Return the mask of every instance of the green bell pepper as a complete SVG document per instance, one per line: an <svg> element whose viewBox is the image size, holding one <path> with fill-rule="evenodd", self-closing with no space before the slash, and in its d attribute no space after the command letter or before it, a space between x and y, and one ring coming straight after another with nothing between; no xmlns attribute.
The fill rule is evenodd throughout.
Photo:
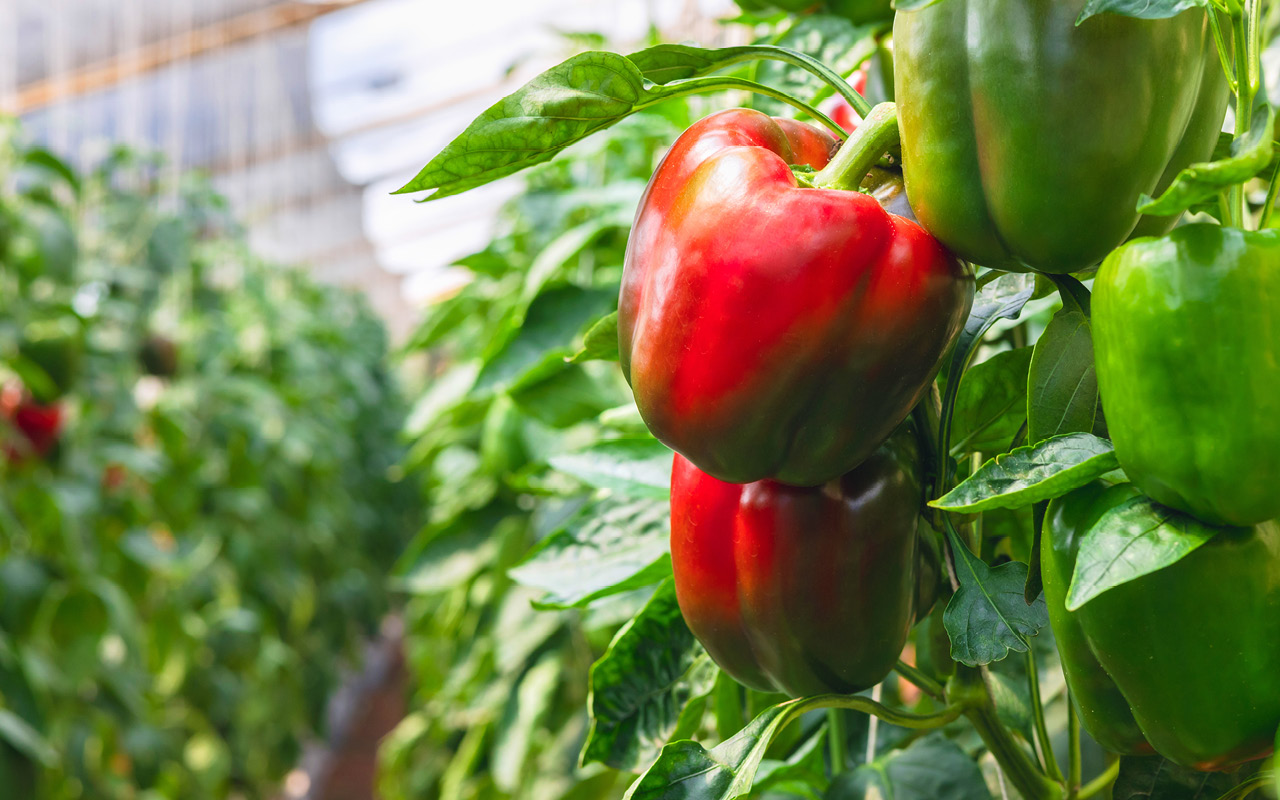
<svg viewBox="0 0 1280 800"><path fill-rule="evenodd" d="M1202 770L1223 769L1270 754L1280 719L1280 526L1273 522L1251 527L1223 528L1210 540L1174 564L1104 592L1070 613L1063 604L1068 578L1083 538L1105 512L1141 493L1132 483L1110 486L1095 482L1049 504L1041 553L1051 625L1060 644L1069 684L1080 706L1085 726L1108 747L1134 745L1131 718L1156 752L1177 763ZM1096 667L1100 666L1112 683L1103 682Z"/></svg>
<svg viewBox="0 0 1280 800"><path fill-rule="evenodd" d="M894 30L895 77L907 193L919 222L955 254L974 263L1005 270L1068 273L1092 267L1132 234L1160 234L1172 225L1173 219L1140 219L1135 207L1141 193L1158 194L1184 166L1210 158L1224 117L1229 92L1203 8L1162 20L1141 20L1113 15L1100 15L1074 25L1086 0L946 0L916 11L898 12Z"/></svg>
<svg viewBox="0 0 1280 800"><path fill-rule="evenodd" d="M1104 263L1097 276L1092 300L1094 341L1098 380L1108 427L1120 462L1130 479L1155 500L1214 524L1250 525L1280 516L1280 231L1247 232L1205 223L1181 227L1164 238L1134 241L1117 250Z"/></svg>

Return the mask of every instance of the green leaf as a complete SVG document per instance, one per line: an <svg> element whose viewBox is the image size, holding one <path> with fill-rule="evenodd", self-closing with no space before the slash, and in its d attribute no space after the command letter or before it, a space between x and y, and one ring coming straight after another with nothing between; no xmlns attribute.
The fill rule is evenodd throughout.
<svg viewBox="0 0 1280 800"><path fill-rule="evenodd" d="M957 456L969 452L1001 452L1007 449L1026 420L1028 372L1033 350L1030 346L998 353L987 360L970 368L965 374L959 389L952 421L952 455Z"/></svg>
<svg viewBox="0 0 1280 800"><path fill-rule="evenodd" d="M525 385L511 393L512 400L528 415L552 427L565 428L591 418L627 400L629 394L616 369L598 364L585 365L565 364L562 369L535 383Z"/></svg>
<svg viewBox="0 0 1280 800"><path fill-rule="evenodd" d="M1037 445L1021 447L987 461L967 479L941 498L928 502L931 507L963 513L975 513L998 508L1015 509L1061 496L1119 467L1111 442L1086 433L1074 433L1048 439Z"/></svg>
<svg viewBox="0 0 1280 800"><path fill-rule="evenodd" d="M1159 756L1139 757L1126 756L1121 758L1119 774L1113 787L1113 800L1215 800L1239 784L1239 779L1231 773L1197 771L1179 766Z"/></svg>
<svg viewBox="0 0 1280 800"><path fill-rule="evenodd" d="M588 289L574 285L563 285L546 289L533 300L516 335L487 360L476 379L473 392L482 394L493 391L512 390L535 383L566 368L565 358L573 353L572 342L590 321L607 312L616 299L616 291L601 289Z"/></svg>
<svg viewBox="0 0 1280 800"><path fill-rule="evenodd" d="M1077 432L1103 432L1101 403L1097 383L1090 321L1083 311L1065 306L1052 319L1035 345L1028 374L1027 420L1028 424L1028 441L1034 444L1053 436Z"/></svg>
<svg viewBox="0 0 1280 800"><path fill-rule="evenodd" d="M669 496L673 455L671 451L653 438L628 438L602 441L585 450L553 456L548 460L552 467L576 478L590 486L612 490L621 494L637 497L665 498Z"/></svg>
<svg viewBox="0 0 1280 800"><path fill-rule="evenodd" d="M1272 140L1275 121L1275 111L1266 101L1265 92L1259 92L1255 99L1251 126L1244 136L1233 142L1230 157L1212 162L1195 164L1183 170L1161 196L1154 200L1145 194L1139 199L1138 209L1140 213L1161 216L1174 215L1217 196L1220 192L1254 178L1270 164L1273 158Z"/></svg>
<svg viewBox="0 0 1280 800"><path fill-rule="evenodd" d="M426 165L413 179L395 193L435 190L427 199L432 200L458 194L546 161L574 143L608 127L636 111L661 99L665 93L649 88L637 67L624 56L606 52L585 52L544 72L485 111Z"/></svg>
<svg viewBox="0 0 1280 800"><path fill-rule="evenodd" d="M1170 18L1191 8L1208 8L1208 0L1089 0L1077 18L1076 24L1080 25L1091 17L1102 14L1112 14L1143 19L1159 19Z"/></svg>
<svg viewBox="0 0 1280 800"><path fill-rule="evenodd" d="M564 667L557 653L548 653L538 660L521 678L514 692L510 694L496 728L489 771L496 787L513 795L519 787L522 775L531 752L539 748L543 722L551 708L564 673Z"/></svg>
<svg viewBox="0 0 1280 800"><path fill-rule="evenodd" d="M895 800L991 800L980 766L954 742L936 733L914 742L905 749L892 751L871 763L862 765L851 771L838 775L825 796L826 800L881 800L886 797Z"/></svg>
<svg viewBox="0 0 1280 800"><path fill-rule="evenodd" d="M58 762L58 754L49 742L34 728L21 717L6 708L0 708L0 739L28 757L48 768L54 768Z"/></svg>
<svg viewBox="0 0 1280 800"><path fill-rule="evenodd" d="M1081 540L1066 606L1072 612L1105 591L1159 570L1177 562L1207 542L1222 529L1211 526L1192 517L1160 505L1144 496L1137 496L1107 511Z"/></svg>
<svg viewBox="0 0 1280 800"><path fill-rule="evenodd" d="M657 760L628 790L624 797L628 800L733 800L750 792L755 775L770 744L779 731L790 722L796 700L768 708L734 736L709 751L697 742L687 740L674 742L663 747Z"/></svg>
<svg viewBox="0 0 1280 800"><path fill-rule="evenodd" d="M953 531L948 530L947 534L956 558L956 575L960 585L944 611L944 623L952 644L951 653L952 659L973 667L1005 659L1010 651L1022 653L1030 649L1029 637L1036 635L1048 622L1047 607L1042 594L1031 606L1024 600L1024 589L1029 567L1021 562L1009 562L993 569L972 554Z"/></svg>
<svg viewBox="0 0 1280 800"><path fill-rule="evenodd" d="M642 610L617 633L605 654L591 667L588 703L590 727L580 763L600 762L619 770L635 771L651 763L678 728L683 711L693 698L707 696L713 688L717 670L684 622L677 604L673 580L665 581Z"/></svg>
<svg viewBox="0 0 1280 800"><path fill-rule="evenodd" d="M544 590L548 594L533 605L545 609L584 607L601 598L658 583L671 574L669 551L669 507L665 501L642 499L625 502L607 499L586 506L563 526L542 540L520 564L509 571L510 576L519 583Z"/></svg>
<svg viewBox="0 0 1280 800"><path fill-rule="evenodd" d="M942 0L894 0L892 5L896 12L905 12L918 11L929 7Z"/></svg>
<svg viewBox="0 0 1280 800"><path fill-rule="evenodd" d="M592 360L619 361L618 316L616 311L596 321L585 333L582 348L568 359L572 363L579 363Z"/></svg>

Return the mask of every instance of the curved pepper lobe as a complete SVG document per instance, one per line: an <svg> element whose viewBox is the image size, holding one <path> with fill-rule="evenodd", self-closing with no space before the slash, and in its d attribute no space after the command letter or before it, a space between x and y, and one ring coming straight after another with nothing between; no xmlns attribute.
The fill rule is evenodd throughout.
<svg viewBox="0 0 1280 800"><path fill-rule="evenodd" d="M707 117L683 134L649 182L629 241L619 307L621 361L643 418L658 438L719 479L742 483L771 478L795 485L818 485L846 473L871 454L922 397L967 314L973 292L972 273L912 221L886 213L872 197L856 192L799 188L787 164L798 161L820 169L835 142L827 134L800 123L739 109Z"/></svg>

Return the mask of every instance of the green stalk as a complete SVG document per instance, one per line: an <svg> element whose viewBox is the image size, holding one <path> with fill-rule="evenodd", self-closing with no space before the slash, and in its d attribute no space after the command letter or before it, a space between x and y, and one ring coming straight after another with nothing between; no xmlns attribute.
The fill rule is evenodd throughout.
<svg viewBox="0 0 1280 800"><path fill-rule="evenodd" d="M1235 51L1236 98L1234 138L1238 141L1248 132L1251 122L1255 85L1252 78L1254 70L1250 60L1257 57L1250 44L1252 40L1250 20L1258 0L1247 0L1242 14L1232 16L1232 23ZM1243 227L1248 215L1247 199L1243 184L1231 187L1231 217L1230 224L1234 227Z"/></svg>
<svg viewBox="0 0 1280 800"><path fill-rule="evenodd" d="M1069 693L1067 697L1068 717L1069 756L1068 761L1068 798L1076 798L1081 790L1082 776L1081 741L1079 718Z"/></svg>
<svg viewBox="0 0 1280 800"><path fill-rule="evenodd" d="M896 108L893 103L882 103L871 110L857 129L841 147L829 164L812 176L813 187L857 191L870 170L880 159L883 154L899 142L900 138Z"/></svg>
<svg viewBox="0 0 1280 800"><path fill-rule="evenodd" d="M871 104L855 91L841 75L819 60L803 53L774 45L747 45L733 48L741 54L719 63L721 67L746 61L774 60L793 65L814 75L828 84L858 112L859 116L866 117L871 111Z"/></svg>
<svg viewBox="0 0 1280 800"><path fill-rule="evenodd" d="M636 111L642 110L663 101L675 98L731 89L739 89L770 97L793 107L812 117L830 130L841 140L849 135L828 116L812 106L781 91L756 82L731 76L711 76L674 81L662 87L662 92L653 92L656 96L653 101L634 106Z"/></svg>
<svg viewBox="0 0 1280 800"><path fill-rule="evenodd" d="M1086 800L1099 794L1114 782L1118 775L1120 763L1118 757L1109 764L1106 770L1082 788L1077 796L1078 800Z"/></svg>
<svg viewBox="0 0 1280 800"><path fill-rule="evenodd" d="M1028 674L1028 684L1031 700L1035 733L1041 752L1042 764L1051 779L1061 782L1064 778L1054 753L1045 718L1038 676L1038 670L1033 647L1029 646L1026 655L1026 662Z"/></svg>
<svg viewBox="0 0 1280 800"><path fill-rule="evenodd" d="M1259 230L1267 229L1271 224L1273 214L1277 196L1277 192L1280 187L1280 159L1278 159L1277 164L1272 173L1266 197L1261 213L1258 226Z"/></svg>
<svg viewBox="0 0 1280 800"><path fill-rule="evenodd" d="M839 709L829 708L827 712L827 719L828 727L827 731L832 773L833 777L843 772L848 768L847 735L843 712Z"/></svg>
<svg viewBox="0 0 1280 800"><path fill-rule="evenodd" d="M894 668L900 676L920 689L929 696L942 702L945 698L945 691L943 686L916 667L899 660Z"/></svg>
<svg viewBox="0 0 1280 800"><path fill-rule="evenodd" d="M979 669L960 665L948 686L948 698L969 707L965 714L1010 781L1026 800L1061 800L1064 796L1062 787L1045 776L1001 722Z"/></svg>

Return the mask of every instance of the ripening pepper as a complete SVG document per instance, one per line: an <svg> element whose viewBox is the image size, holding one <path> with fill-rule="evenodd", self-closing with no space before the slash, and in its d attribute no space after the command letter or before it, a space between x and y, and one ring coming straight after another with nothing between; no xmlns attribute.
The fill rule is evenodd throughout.
<svg viewBox="0 0 1280 800"><path fill-rule="evenodd" d="M1066 273L1091 268L1131 235L1158 235L1173 226L1172 218L1140 218L1135 208L1141 194L1159 194L1184 167L1210 158L1223 122L1229 92L1205 12L1200 7L1164 20L1142 20L1106 14L1074 24L1087 0L946 0L916 11L898 12L894 30L895 77L907 193L920 223L959 257L991 268Z"/></svg>
<svg viewBox="0 0 1280 800"><path fill-rule="evenodd" d="M928 543L929 529L919 521L923 498L919 446L910 420L857 469L823 486L802 488L769 481L731 485L705 474L680 455L675 456L671 496L672 518L671 547L677 598L685 620L716 662L737 681L761 691L781 691L794 696L861 691L881 681L895 665L915 621L930 611L939 577L937 550Z"/></svg>
<svg viewBox="0 0 1280 800"><path fill-rule="evenodd" d="M824 168L836 143L828 133L798 122L738 108L708 116L684 132L658 167L641 201L627 250L619 307L620 360L644 421L659 439L714 477L739 484L770 478L794 485L814 486L839 477L867 458L921 400L966 317L973 298L973 274L913 221L886 212L872 196L857 191L800 187L790 165ZM855 136L873 137L876 123L869 119Z"/></svg>
<svg viewBox="0 0 1280 800"><path fill-rule="evenodd" d="M1100 394L1116 454L1130 479L1155 500L1214 524L1248 525L1280 517L1280 231L1250 232L1208 224L1184 225L1164 238L1132 241L1107 258L1096 277L1092 302L1094 346Z"/></svg>
<svg viewBox="0 0 1280 800"><path fill-rule="evenodd" d="M1105 512L1141 494L1135 485L1093 483L1049 503L1041 552L1050 620L1084 724L1104 745L1127 753L1143 749L1132 722L1157 753L1181 765L1203 770L1223 769L1270 754L1280 720L1280 526L1271 521L1257 526L1222 528L1209 541L1171 565L1100 594L1071 613L1063 603L1081 541Z"/></svg>

